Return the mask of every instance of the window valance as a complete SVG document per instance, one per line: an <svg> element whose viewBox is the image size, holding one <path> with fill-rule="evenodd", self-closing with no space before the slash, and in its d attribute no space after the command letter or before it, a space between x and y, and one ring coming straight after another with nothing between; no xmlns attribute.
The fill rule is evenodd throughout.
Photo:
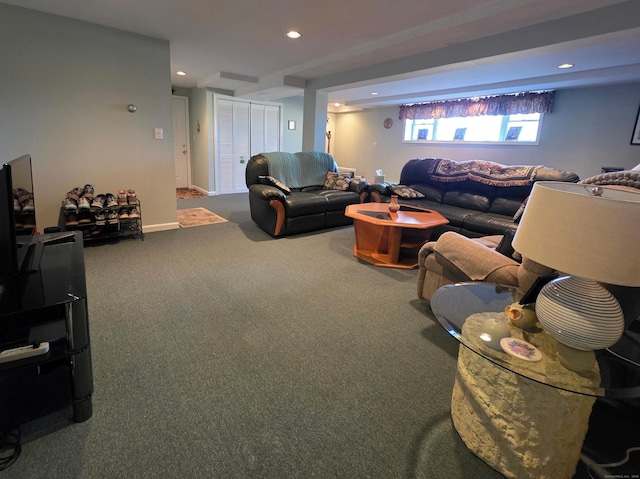
<svg viewBox="0 0 640 479"><path fill-rule="evenodd" d="M501 115L543 113L551 113L555 91L536 93L532 92L520 93L513 95L502 95L486 97L481 97L477 99L463 99L432 102L400 106L399 120L431 119L488 115Z"/></svg>

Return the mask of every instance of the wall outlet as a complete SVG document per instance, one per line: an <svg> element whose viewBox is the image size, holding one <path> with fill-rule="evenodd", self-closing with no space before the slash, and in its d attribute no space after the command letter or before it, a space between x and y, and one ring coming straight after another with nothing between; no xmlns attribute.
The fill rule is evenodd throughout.
<svg viewBox="0 0 640 479"><path fill-rule="evenodd" d="M155 128L154 131L154 138L160 140L164 139L163 138L163 129L161 128Z"/></svg>

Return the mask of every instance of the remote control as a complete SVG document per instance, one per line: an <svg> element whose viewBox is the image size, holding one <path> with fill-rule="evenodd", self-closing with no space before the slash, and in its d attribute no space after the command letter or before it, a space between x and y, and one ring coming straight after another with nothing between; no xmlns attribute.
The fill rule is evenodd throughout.
<svg viewBox="0 0 640 479"><path fill-rule="evenodd" d="M42 343L25 346L7 350L0 352L0 363L4 363L45 354L49 351L49 342L42 342Z"/></svg>

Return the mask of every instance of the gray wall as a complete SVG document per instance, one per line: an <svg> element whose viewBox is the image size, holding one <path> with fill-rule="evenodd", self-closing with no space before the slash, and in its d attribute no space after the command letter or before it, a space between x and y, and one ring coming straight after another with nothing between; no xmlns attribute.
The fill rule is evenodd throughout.
<svg viewBox="0 0 640 479"><path fill-rule="evenodd" d="M283 104L282 112L283 128L283 138L282 151L291 152L299 152L302 148L303 126L303 118L304 98L300 96L282 99L277 101ZM296 130L288 130L288 120L292 120L296 121Z"/></svg>
<svg viewBox="0 0 640 479"><path fill-rule="evenodd" d="M207 131L214 126L211 125L208 110L206 89L201 89L195 88L190 90L190 124L191 146L191 161L192 169L191 184L196 186L204 193L215 190L215 179L213 170L209 166L210 161L208 158L208 141L209 137ZM200 131L196 128L200 124Z"/></svg>
<svg viewBox="0 0 640 479"><path fill-rule="evenodd" d="M484 159L505 164L541 164L575 172L582 178L600 174L602 166L617 166L629 169L640 163L640 145L629 145L640 103L640 83L602 87L561 90L556 93L553 113L544 116L540 143L536 146L512 145L475 145L453 144L442 145L402 144L403 122L398 119L399 107L393 107L336 115L336 132L332 136L332 151L339 165L357 168L359 174L371 179L378 168L384 170L386 181L398 181L402 166L411 158L422 157L440 157L460 160ZM383 128L383 120L388 117L393 118L393 126L389 129Z"/></svg>
<svg viewBox="0 0 640 479"><path fill-rule="evenodd" d="M97 193L116 193L120 189L134 189L142 201L143 226L154 225L160 229L176 227L175 173L174 169L169 47L169 42L25 9L0 4L0 162L28 153L32 155L38 229L57 224L61 201L70 189L87 183L94 184ZM164 140L154 140L154 128L164 129ZM126 108L129 103L137 105L137 112L131 115Z"/></svg>

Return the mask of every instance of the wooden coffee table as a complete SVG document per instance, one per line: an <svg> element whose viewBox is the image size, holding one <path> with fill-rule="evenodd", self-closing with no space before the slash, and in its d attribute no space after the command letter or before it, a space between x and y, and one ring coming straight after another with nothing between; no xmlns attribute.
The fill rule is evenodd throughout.
<svg viewBox="0 0 640 479"><path fill-rule="evenodd" d="M447 224L448 220L438 213L432 210L414 210L402 210L393 213L389 212L388 203L366 203L346 206L345 215L353 219L356 239L356 243L354 247L354 256L375 266L408 269L414 269L418 267L417 256L418 249L430 238L432 227Z"/></svg>

